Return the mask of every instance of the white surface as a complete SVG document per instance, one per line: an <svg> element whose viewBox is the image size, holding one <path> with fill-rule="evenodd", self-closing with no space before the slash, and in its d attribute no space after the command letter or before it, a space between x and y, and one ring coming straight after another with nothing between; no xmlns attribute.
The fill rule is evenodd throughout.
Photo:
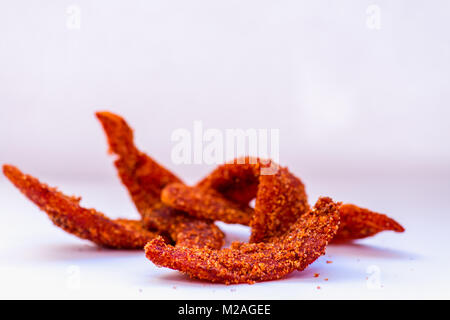
<svg viewBox="0 0 450 320"><path fill-rule="evenodd" d="M447 87L450 82L449 0L435 0L430 4L422 0L357 0L329 1L270 0L222 1L198 0L138 0L131 3L120 0L0 1L0 160L27 167L37 174L109 176L109 167L105 165L105 139L93 114L97 109L108 109L124 116L135 129L138 144L170 168L171 133L178 128L192 129L194 120L202 120L205 128L280 129L280 163L291 166L300 157L304 168L314 170L343 170L347 165L352 169L410 172L428 167L449 171L450 149L447 142L450 138L450 92ZM367 9L374 4L380 8L380 30L367 28ZM79 29L67 28L69 5L77 5L81 12ZM322 158L329 160L324 167Z"/></svg>
<svg viewBox="0 0 450 320"><path fill-rule="evenodd" d="M448 275L450 261L448 252L449 234L448 196L449 190L448 179L436 180L369 178L342 179L309 177L307 183L310 199L316 199L319 194L328 194L339 200L349 201L388 213L406 226L405 234L385 232L373 238L351 244L329 246L327 254L319 259L303 272L295 272L282 280L248 285L236 285L228 286L189 279L176 271L158 268L145 258L142 251L118 251L102 249L65 233L52 225L45 215L26 199L2 177L0 185L1 203L0 246L0 298L123 298L146 299L301 299L350 298L362 299L371 298L450 298L450 281ZM115 178L106 181L79 182L48 178L48 182L60 186L61 190L85 196L83 204L98 209L112 216L137 216L126 193ZM245 227L220 225L227 234L227 242L235 240L247 240L248 231ZM371 280L376 280L373 270L379 270L380 287L370 287ZM318 278L313 277L315 273L321 274ZM327 265L327 259L334 262Z"/></svg>

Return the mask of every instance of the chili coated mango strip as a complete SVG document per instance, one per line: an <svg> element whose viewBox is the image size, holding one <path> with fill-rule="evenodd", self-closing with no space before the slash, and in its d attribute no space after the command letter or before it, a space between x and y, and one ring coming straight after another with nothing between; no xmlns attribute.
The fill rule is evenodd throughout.
<svg viewBox="0 0 450 320"><path fill-rule="evenodd" d="M197 184L196 189L196 193L200 192L199 188L211 188L219 192L232 201L245 205L255 198L258 203L257 193L260 187L260 182L269 180L275 175L260 175L262 165L260 159L253 159L248 157L243 160L244 164L237 164L237 160L230 164L225 164L218 167L209 175ZM341 226L334 241L337 242L364 238L372 236L382 231L390 230L403 233L404 229L399 223L385 215L366 209L361 208L355 205L345 204L340 207L339 211L341 215ZM259 218L235 219L233 222L233 215L229 215L226 222L246 224L246 221L254 221L252 225L254 229L267 225L265 220L271 215L266 215L262 212L258 212ZM179 198L177 200L171 199L170 202L177 208L177 203L182 202L186 204L190 204L188 195L178 194ZM260 234L260 236L252 236L251 242L263 241L265 233L254 230L255 234ZM195 208L191 208L187 205L184 206L185 211L201 217L201 212L195 212ZM293 221L288 219L278 224L282 229L288 228ZM306 193L301 188L298 195L306 200ZM162 200L169 202L169 198L166 193L166 197ZM273 212L277 208L275 207L268 211ZM167 189L173 188L170 184ZM196 208L201 208L201 205L197 205ZM291 194L288 189L286 193ZM167 191L163 191L163 196L166 192ZM271 229L277 229L275 226ZM258 209L257 205L254 210ZM248 213L253 215L249 210Z"/></svg>
<svg viewBox="0 0 450 320"><path fill-rule="evenodd" d="M187 212L192 216L199 218L218 220L228 223L237 223L247 225L250 223L254 210L249 207L243 207L227 199L215 190L198 187L190 187L180 183L173 183L164 188L161 194L161 198L162 202L171 207Z"/></svg>
<svg viewBox="0 0 450 320"><path fill-rule="evenodd" d="M251 226L252 230L250 242L258 242L265 241L271 237L284 234L297 219L309 210L306 193L302 182L285 168L278 166L276 173L268 175L261 175L262 164L270 162L257 159L245 158L242 165L238 158L231 164L225 164L217 168L206 178L194 187L190 187L177 183L168 185L163 191L161 197L163 202L177 209L185 211L196 217L208 218L230 223L237 223ZM252 186L252 191L244 192L245 196L238 199L235 193L230 190L242 190L251 185L256 185L256 190ZM248 201L256 197L254 210L248 207Z"/></svg>

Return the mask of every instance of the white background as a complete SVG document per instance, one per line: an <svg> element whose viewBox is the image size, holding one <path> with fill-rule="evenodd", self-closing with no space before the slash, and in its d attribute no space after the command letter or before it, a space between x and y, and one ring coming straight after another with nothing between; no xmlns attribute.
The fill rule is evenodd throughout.
<svg viewBox="0 0 450 320"><path fill-rule="evenodd" d="M320 259L304 272L276 282L230 287L187 280L173 271L157 269L138 252L119 252L100 250L57 229L1 176L0 181L0 297L21 297L247 298L450 298L448 242L450 171L449 81L450 77L449 1L398 1L127 1L28 1L0 2L0 163L11 163L68 193L82 195L86 206L94 207L112 216L138 217L135 210L118 180L106 147L105 138L93 112L105 109L122 114L135 129L137 145L192 184L213 168L205 165L176 165L171 160L171 133L178 128L192 129L194 120L201 120L205 128L280 128L280 161L304 180L312 203L320 195L329 195L337 200L356 203L390 215L400 221L408 231L402 235L386 233L351 245L329 247L328 256ZM380 29L371 29L367 23L369 5L376 5L380 12ZM367 285L369 266L379 267L382 287L374 289ZM230 239L246 240L248 229L225 226ZM71 24L70 5L81 10L79 30ZM80 270L80 288L69 285L72 265Z"/></svg>

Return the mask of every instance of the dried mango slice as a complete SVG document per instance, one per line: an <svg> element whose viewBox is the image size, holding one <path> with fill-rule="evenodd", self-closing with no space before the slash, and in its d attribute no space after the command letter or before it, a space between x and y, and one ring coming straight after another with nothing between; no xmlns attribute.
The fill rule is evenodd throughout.
<svg viewBox="0 0 450 320"><path fill-rule="evenodd" d="M223 245L225 236L223 233L212 221L204 219L199 219L189 216L184 212L176 210L161 203L157 203L152 209L151 214L145 215L142 222L148 228L153 228L165 232L175 241L177 246L184 246L202 248L220 249Z"/></svg>
<svg viewBox="0 0 450 320"><path fill-rule="evenodd" d="M297 219L309 210L306 193L302 182L285 168L279 166L276 174L266 175L261 175L261 167L270 162L257 159L246 158L242 160L237 159L234 164L225 164L219 167L195 187L188 187L178 183L170 184L163 190L161 198L164 203L177 209L185 211L194 216L213 219L231 223L237 223L251 226L252 230L250 242L261 242L278 235L284 234ZM230 192L235 188L239 190L251 185L256 185L256 191L246 191L244 197L236 198L236 193ZM256 196L255 209L248 208L248 201ZM236 202L242 204L237 206Z"/></svg>
<svg viewBox="0 0 450 320"><path fill-rule="evenodd" d="M109 152L118 156L115 163L119 176L129 192L132 199L141 215L149 211L153 205L160 202L160 195L161 191L167 184L175 182L182 182L179 178L144 153L138 150L134 144L133 130L128 125L122 117L109 112L97 112L96 116L101 123L106 134L109 146Z"/></svg>
<svg viewBox="0 0 450 320"><path fill-rule="evenodd" d="M163 203L171 207L187 212L192 216L199 218L218 220L228 223L237 223L247 225L249 224L254 212L253 208L247 207L243 207L225 198L219 193L212 189L207 189L199 187L190 187L180 183L173 183L164 188L161 194L161 199Z"/></svg>
<svg viewBox="0 0 450 320"><path fill-rule="evenodd" d="M79 204L81 198L77 197L72 197L65 195L54 188L48 186L32 176L24 174L16 167L9 165L3 165L3 173L22 193L42 210L46 212L54 224L66 231L80 238L89 240L99 245L112 248L131 249L142 249L146 243L160 234L159 232L153 232L145 229L139 221L123 219L112 220L96 210L83 208Z"/></svg>
<svg viewBox="0 0 450 320"><path fill-rule="evenodd" d="M261 161L258 159L244 158L244 164L236 165L237 159L231 164L225 164L218 167L209 175L197 184L196 189L196 193L200 192L198 188L210 188L216 190L232 201L246 205L251 200L256 197L258 203L258 191L261 186L261 181L267 181L273 178L274 175L260 175L261 165ZM340 211L342 218L341 226L334 240L336 242L363 238L372 236L381 231L392 230L398 232L403 232L404 228L397 222L393 219L381 214L349 204L341 205ZM252 236L251 242L255 242L264 241L266 231L256 231L259 226L265 227L268 223L266 220L271 214L266 215L264 211L272 212L276 209L276 205L272 208L266 208L262 212L257 204L254 209L259 211L255 218L248 218L243 221L236 220L232 221L232 215L228 216L226 222L246 224L248 220L253 221L252 225L255 235ZM178 202L184 202L184 209L191 214L202 216L200 212L195 212L195 208L189 208L189 197L179 193ZM280 221L274 219L282 229L288 228L292 224L292 220ZM303 203L306 202L306 195L303 188L299 187L299 196L304 199ZM285 216L279 213L276 217L290 217L290 215ZM176 207L176 203L172 198L171 202ZM292 194L288 187L287 194ZM276 225L270 228L276 230ZM201 205L197 205L196 208L201 208ZM173 185L168 185L168 190ZM253 216L250 210L247 212ZM250 164L251 160L254 164Z"/></svg>
<svg viewBox="0 0 450 320"><path fill-rule="evenodd" d="M218 249L224 244L224 234L214 223L211 219L197 219L177 210L175 210L160 203L160 195L162 190L166 185L176 182L181 183L181 180L150 157L137 149L134 144L133 131L122 117L109 112L97 112L96 115L103 127L107 137L111 152L118 156L115 165L122 182L128 190L134 203L142 217L145 225L167 233L179 244L201 247L205 246L214 249Z"/></svg>
<svg viewBox="0 0 450 320"><path fill-rule="evenodd" d="M404 232L405 229L395 220L383 214L374 212L368 209L362 208L352 204L344 204L339 207L339 212L341 219L340 227L333 241L338 242L364 238L372 236L380 232L389 230L397 232Z"/></svg>
<svg viewBox="0 0 450 320"><path fill-rule="evenodd" d="M335 234L339 226L339 215L336 204L329 198L320 198L313 209L306 214L302 215L286 234L271 238L270 242L250 243L234 243L232 247L219 250L199 249L184 247L175 247L165 244L162 238L157 238L151 241L145 246L146 257L158 266L171 268L186 273L193 278L202 279L229 284L234 283L253 283L257 281L264 281L278 279L296 270L303 270L325 252L325 247Z"/></svg>
<svg viewBox="0 0 450 320"><path fill-rule="evenodd" d="M280 167L278 171L275 175L261 175L255 205L255 211L250 225L252 230L251 233L250 242L255 242L266 241L271 237L278 236L284 234L299 217L308 212L309 206L306 193L302 182L285 168Z"/></svg>
<svg viewBox="0 0 450 320"><path fill-rule="evenodd" d="M197 184L197 187L216 190L226 198L241 205L248 205L250 201L255 199L259 183L259 178L261 175L261 169L271 165L267 163L262 163L260 159L251 157L236 158L231 162L219 166Z"/></svg>

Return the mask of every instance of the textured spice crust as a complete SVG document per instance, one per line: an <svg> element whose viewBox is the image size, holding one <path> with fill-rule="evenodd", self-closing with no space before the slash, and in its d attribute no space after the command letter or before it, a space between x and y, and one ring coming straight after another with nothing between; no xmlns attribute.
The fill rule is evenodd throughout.
<svg viewBox="0 0 450 320"><path fill-rule="evenodd" d="M163 203L169 206L186 212L195 217L222 221L228 223L236 223L249 225L254 212L252 208L239 205L227 199L217 191L196 186L190 187L180 183L173 183L164 188L161 194L161 199Z"/></svg>
<svg viewBox="0 0 450 320"><path fill-rule="evenodd" d="M275 175L261 175L256 198L255 207L255 212L252 218L250 242L255 242L268 241L269 238L284 234L299 217L308 212L309 208L307 197L304 186L300 180L289 172L286 168L280 167Z"/></svg>
<svg viewBox="0 0 450 320"><path fill-rule="evenodd" d="M259 183L259 178L261 174L261 168L270 166L270 163L262 163L260 159L251 157L237 158L233 162L220 165L207 176L197 184L197 187L216 190L226 198L241 205L248 205L250 201L255 199Z"/></svg>
<svg viewBox="0 0 450 320"><path fill-rule="evenodd" d="M383 214L374 212L368 209L362 208L352 204L344 204L339 207L339 212L341 219L341 224L337 234L333 240L335 242L341 242L351 240L364 238L372 236L382 231L387 231L389 230L397 232L404 232L405 229L395 220Z"/></svg>
<svg viewBox="0 0 450 320"><path fill-rule="evenodd" d="M214 223L211 219L199 219L190 216L183 212L161 204L160 197L162 189L167 185L174 182L181 183L181 180L146 154L138 150L134 144L133 132L123 118L110 112L97 112L96 115L103 127L107 137L111 153L116 154L118 158L115 163L121 181L126 186L137 209L141 215L145 226L156 229L163 232L167 232L177 244L188 245L196 247L207 247L215 249L222 248L224 241L224 234Z"/></svg>
<svg viewBox="0 0 450 320"><path fill-rule="evenodd" d="M182 182L179 178L144 153L138 150L134 144L133 132L124 119L119 116L109 112L97 112L96 116L101 123L106 134L109 146L109 152L118 156L115 162L119 177L128 190L132 199L141 215L145 214L154 205L160 202L160 194L162 189L168 184L175 182Z"/></svg>
<svg viewBox="0 0 450 320"><path fill-rule="evenodd" d="M224 243L224 233L210 220L194 218L181 211L176 210L161 203L159 203L152 207L151 215L145 215L142 221L143 225L148 228L154 228L168 234L178 246L185 246L199 248L203 248L220 249Z"/></svg>
<svg viewBox="0 0 450 320"><path fill-rule="evenodd" d="M191 277L201 279L228 284L236 283L253 283L257 281L264 281L278 279L296 270L303 270L325 252L325 247L335 234L339 226L339 215L336 204L329 198L320 198L313 209L300 217L284 235L271 238L270 242L250 243L235 243L229 248L219 250L199 249L178 246L174 247L166 244L162 238L157 238L151 241L145 246L146 257L159 266L171 268L186 273Z"/></svg>
<svg viewBox="0 0 450 320"><path fill-rule="evenodd" d="M8 179L29 199L34 203L42 210L46 212L54 224L68 232L81 238L89 240L101 246L113 248L128 249L142 249L146 243L161 233L150 231L144 228L140 221L123 219L112 220L96 210L83 208L79 204L81 198L77 197L72 197L65 195L54 188L48 186L32 176L24 174L14 166L8 165L3 165L3 172ZM162 238L164 243L167 240Z"/></svg>

